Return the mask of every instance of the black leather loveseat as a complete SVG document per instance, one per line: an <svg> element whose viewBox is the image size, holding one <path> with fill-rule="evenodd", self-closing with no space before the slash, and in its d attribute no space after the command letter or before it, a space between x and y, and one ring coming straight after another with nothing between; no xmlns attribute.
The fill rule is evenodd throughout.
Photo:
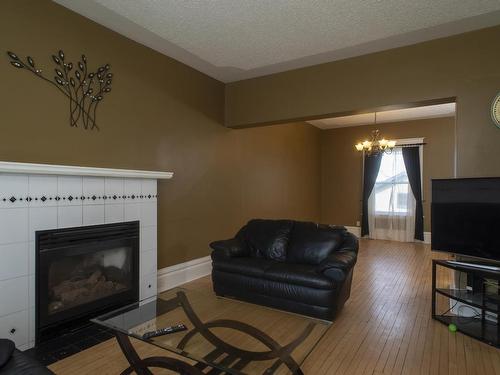
<svg viewBox="0 0 500 375"><path fill-rule="evenodd" d="M358 246L358 238L342 227L334 227L312 223L287 220L264 220L256 219L248 222L233 239L211 242L213 267L212 276L214 289L217 295L231 297L254 303L327 320L333 320L349 297L353 270L357 258Z"/></svg>

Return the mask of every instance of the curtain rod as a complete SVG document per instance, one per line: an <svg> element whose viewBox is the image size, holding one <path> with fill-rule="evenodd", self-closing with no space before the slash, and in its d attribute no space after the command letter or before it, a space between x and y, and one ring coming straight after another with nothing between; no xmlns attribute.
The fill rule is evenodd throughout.
<svg viewBox="0 0 500 375"><path fill-rule="evenodd" d="M426 145L426 143L414 143L410 144L407 144L397 145L394 147L402 147L400 148L406 147L421 146Z"/></svg>

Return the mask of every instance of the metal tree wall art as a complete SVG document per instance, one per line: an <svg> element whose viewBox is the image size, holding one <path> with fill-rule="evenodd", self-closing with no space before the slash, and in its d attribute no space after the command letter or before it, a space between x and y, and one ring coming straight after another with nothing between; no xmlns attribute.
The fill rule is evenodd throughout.
<svg viewBox="0 0 500 375"><path fill-rule="evenodd" d="M41 69L37 67L33 58L28 55L24 60L14 53L9 51L7 53L10 59L10 62L15 68L28 70L36 76L56 87L59 91L69 99L69 114L70 126L75 127L81 125L84 129L99 130L96 120L96 114L98 105L111 90L113 75L110 71L110 64L101 65L94 73L88 70L86 55L81 55L81 60L74 66L72 62L65 63L65 54L61 49L57 54L52 56L55 66L54 70L55 74L52 80L45 77Z"/></svg>

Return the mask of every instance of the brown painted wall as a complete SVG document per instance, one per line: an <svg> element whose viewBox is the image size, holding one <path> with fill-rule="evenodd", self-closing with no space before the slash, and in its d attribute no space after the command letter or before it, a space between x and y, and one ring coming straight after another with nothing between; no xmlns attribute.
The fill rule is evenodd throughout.
<svg viewBox="0 0 500 375"><path fill-rule="evenodd" d="M408 103L439 98L457 97L457 170L459 176L491 176L500 175L500 130L494 127L490 118L490 105L493 98L500 89L500 49L497 44L500 39L500 26L358 57L229 84L226 89L226 125L233 127L247 126L251 124L286 121L353 110L366 110L383 106Z"/></svg>
<svg viewBox="0 0 500 375"><path fill-rule="evenodd" d="M414 138L425 137L425 143L423 157L424 231L430 231L430 218L431 178L446 178L453 177L454 171L454 137L455 117L420 120L326 130L322 132L321 141L322 165L322 200L321 221L325 223L355 226L357 221L361 221L361 207L362 155L355 150L353 144L368 138L372 130L379 129L384 137L390 139Z"/></svg>
<svg viewBox="0 0 500 375"><path fill-rule="evenodd" d="M5 55L0 60L1 91L0 160L123 168L175 171L174 179L159 183L160 204L158 216L159 268L209 254L208 242L232 235L250 217L290 217L319 220L319 184L320 178L319 131L304 123L275 127L234 131L223 127L224 85L188 67L119 35L47 0L1 0L0 5L0 53L11 50L23 56L32 55L50 78L54 67L49 55L62 48L70 61L76 61L82 52L87 55L90 67L109 62L115 75L113 90L100 106L97 118L102 131L92 132L68 127L68 100L53 87L24 71L13 69Z"/></svg>

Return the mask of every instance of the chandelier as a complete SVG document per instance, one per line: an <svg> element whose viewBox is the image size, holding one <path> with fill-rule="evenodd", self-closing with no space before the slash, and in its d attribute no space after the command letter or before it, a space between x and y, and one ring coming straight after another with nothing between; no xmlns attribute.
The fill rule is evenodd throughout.
<svg viewBox="0 0 500 375"><path fill-rule="evenodd" d="M371 138L370 140L366 140L362 142L356 143L355 147L357 151L364 152L367 156L376 155L382 153L391 154L392 150L396 145L396 140L386 140L385 138L381 138L379 129L372 131ZM376 113L375 114L375 126L377 122Z"/></svg>

